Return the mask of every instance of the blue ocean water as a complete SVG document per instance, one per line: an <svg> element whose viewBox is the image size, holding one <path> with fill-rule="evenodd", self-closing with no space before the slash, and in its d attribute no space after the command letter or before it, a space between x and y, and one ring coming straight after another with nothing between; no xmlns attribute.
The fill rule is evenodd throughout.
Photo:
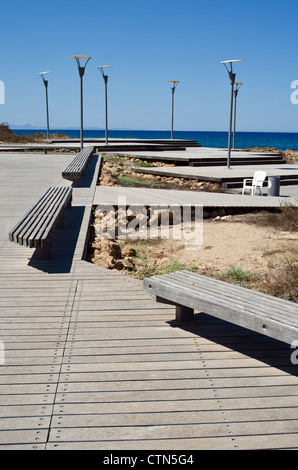
<svg viewBox="0 0 298 470"><path fill-rule="evenodd" d="M271 147L283 150L289 149L298 150L298 133L256 132L236 132L235 139L235 148L241 149L255 147ZM228 132L212 131L174 131L174 139L178 139L195 140L204 147L225 148L228 146ZM170 139L170 131L138 130L109 130L109 138L138 139ZM71 138L80 138L80 129L50 129L51 133L59 133L64 134ZM105 130L92 130L84 129L84 138L105 138ZM13 129L13 132L20 134L32 134L38 132L45 132L45 129Z"/></svg>

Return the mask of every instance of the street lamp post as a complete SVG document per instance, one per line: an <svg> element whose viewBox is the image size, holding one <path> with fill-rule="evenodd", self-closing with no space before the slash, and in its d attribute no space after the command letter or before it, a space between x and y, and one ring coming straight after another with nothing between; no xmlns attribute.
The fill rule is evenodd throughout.
<svg viewBox="0 0 298 470"><path fill-rule="evenodd" d="M107 146L108 144L108 119L107 100L107 92L108 76L105 74L103 69L113 67L112 65L102 65L104 66L99 66L98 68L102 75L104 80L105 88L105 142Z"/></svg>
<svg viewBox="0 0 298 470"><path fill-rule="evenodd" d="M46 108L47 126L47 140L49 140L49 116L48 99L48 81L44 76L45 74L52 73L49 71L45 71L47 72L42 72L38 74L41 78L43 81L45 87L46 95Z"/></svg>
<svg viewBox="0 0 298 470"><path fill-rule="evenodd" d="M168 80L168 82L173 83L173 85L171 89L172 91L172 110L171 127L171 139L173 139L173 132L174 114L174 94L176 87L179 82L179 81L172 80Z"/></svg>
<svg viewBox="0 0 298 470"><path fill-rule="evenodd" d="M231 88L230 112L229 136L228 141L228 152L227 163L227 167L230 168L231 152L231 139L232 129L233 109L233 103L234 87L236 75L233 71L232 64L236 62L243 62L243 60L228 60L220 62L223 63L228 72L230 80ZM230 64L230 68L229 70L226 64L228 63Z"/></svg>
<svg viewBox="0 0 298 470"><path fill-rule="evenodd" d="M80 112L81 116L80 131L80 144L81 150L83 147L83 78L86 66L91 57L87 56L72 56L70 57L76 59L77 64L80 78ZM84 65L81 65L80 60L85 60L85 61Z"/></svg>
<svg viewBox="0 0 298 470"><path fill-rule="evenodd" d="M236 86L234 90L234 121L233 138L233 149L235 149L235 139L236 121L236 103L238 94L240 87L244 84L241 82L235 82L234 86L235 85Z"/></svg>

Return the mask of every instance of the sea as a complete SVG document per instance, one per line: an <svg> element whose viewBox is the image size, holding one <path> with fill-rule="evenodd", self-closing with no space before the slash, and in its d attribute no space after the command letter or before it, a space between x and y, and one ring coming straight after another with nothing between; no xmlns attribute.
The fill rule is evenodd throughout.
<svg viewBox="0 0 298 470"><path fill-rule="evenodd" d="M298 133L272 132L235 132L235 148L244 149L255 147L268 147L283 150L289 149L298 150ZM197 141L202 147L227 148L228 144L228 132L220 131L173 131L173 139L192 140ZM109 138L134 139L171 139L171 132L167 130L163 131L159 130L114 130L110 129L108 133ZM50 129L50 133L58 133L63 134L71 138L80 138L80 129ZM105 138L105 131L96 129L84 129L84 138ZM33 134L39 132L46 133L45 129L12 129L15 134Z"/></svg>

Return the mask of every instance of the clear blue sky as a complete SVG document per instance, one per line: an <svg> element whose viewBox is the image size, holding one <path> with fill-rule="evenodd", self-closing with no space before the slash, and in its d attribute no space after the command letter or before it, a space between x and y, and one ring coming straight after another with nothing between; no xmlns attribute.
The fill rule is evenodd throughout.
<svg viewBox="0 0 298 470"><path fill-rule="evenodd" d="M291 103L291 82L298 79L297 0L276 1L262 0L237 1L231 0L134 0L78 1L54 0L47 2L32 0L14 0L1 6L1 23L0 78L5 84L5 104L0 104L0 122L21 125L45 126L45 91L38 73L47 69L53 72L49 77L50 128L80 127L79 77L75 61L69 57L77 54L93 56L87 66L84 81L84 126L104 128L104 82L96 66L104 64L115 65L109 72L109 128L170 129L171 95L169 79L180 80L175 95L175 130L227 130L230 94L229 77L221 61L227 59L245 59L235 66L236 80L245 82L239 92L237 114L239 131L271 131L298 132L298 106Z"/></svg>

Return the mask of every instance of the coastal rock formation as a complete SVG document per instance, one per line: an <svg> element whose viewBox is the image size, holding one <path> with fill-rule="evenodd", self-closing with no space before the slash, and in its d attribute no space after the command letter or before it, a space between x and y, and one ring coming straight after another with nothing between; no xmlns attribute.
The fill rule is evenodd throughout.
<svg viewBox="0 0 298 470"><path fill-rule="evenodd" d="M118 242L113 240L105 239L99 240L97 239L92 243L93 255L91 262L107 269L124 270L122 269L132 270L134 265L131 257L136 255L135 250L127 245L124 246L122 250Z"/></svg>

